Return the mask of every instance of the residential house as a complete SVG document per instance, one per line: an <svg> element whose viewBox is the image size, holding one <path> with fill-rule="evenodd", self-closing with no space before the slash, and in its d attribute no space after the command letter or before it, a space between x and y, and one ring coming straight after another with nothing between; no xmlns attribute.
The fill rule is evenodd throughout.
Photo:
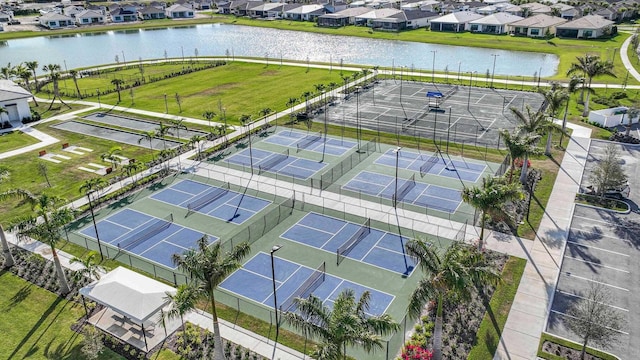
<svg viewBox="0 0 640 360"><path fill-rule="evenodd" d="M402 12L401 10L395 9L375 9L373 10L369 9L370 11L362 14L355 17L355 24L369 27L373 26L373 21L379 19L390 17Z"/></svg>
<svg viewBox="0 0 640 360"><path fill-rule="evenodd" d="M63 28L75 25L75 19L65 15L56 13L54 12L50 12L40 16L38 20L40 25L47 28L52 29L56 29Z"/></svg>
<svg viewBox="0 0 640 360"><path fill-rule="evenodd" d="M322 15L318 17L318 26L325 27L340 27L350 25L354 25L356 17L371 11L371 9L364 7L356 7L354 8L348 8L335 13L327 14Z"/></svg>
<svg viewBox="0 0 640 360"><path fill-rule="evenodd" d="M0 11L0 23L6 23L13 20L14 16L14 15L13 11L9 10L2 10L4 11Z"/></svg>
<svg viewBox="0 0 640 360"><path fill-rule="evenodd" d="M507 25L520 20L524 19L523 17L502 12L498 13L495 13L470 22L470 31L475 32L495 34L504 34L508 32L508 28Z"/></svg>
<svg viewBox="0 0 640 360"><path fill-rule="evenodd" d="M405 10L395 14L385 17L374 19L371 22L371 27L375 29L383 30L398 31L406 29L415 29L429 26L429 21L440 16L438 13L424 11L417 9L415 10Z"/></svg>
<svg viewBox="0 0 640 360"><path fill-rule="evenodd" d="M600 8L593 12L588 13L598 15L608 20L612 21L616 21L618 16L618 13L614 10L610 8Z"/></svg>
<svg viewBox="0 0 640 360"><path fill-rule="evenodd" d="M196 15L194 15L194 10L185 6L179 4L175 4L171 6L170 6L165 10L165 14L167 18L175 19L178 18L192 18Z"/></svg>
<svg viewBox="0 0 640 360"><path fill-rule="evenodd" d="M269 17L270 11L283 7L281 3L262 3L257 6L252 7L247 10L247 15L253 18L265 18Z"/></svg>
<svg viewBox="0 0 640 360"><path fill-rule="evenodd" d="M211 0L194 0L193 4L196 10L209 10L213 8L213 1Z"/></svg>
<svg viewBox="0 0 640 360"><path fill-rule="evenodd" d="M406 25L406 29L415 29L429 27L431 20L439 17L441 15L437 12L433 11L428 11L420 9L414 10L405 10L404 13L407 21Z"/></svg>
<svg viewBox="0 0 640 360"><path fill-rule="evenodd" d="M567 22L568 20L543 14L532 16L519 21L514 22L508 25L509 32L518 35L530 37L543 37L548 34L555 35L557 26Z"/></svg>
<svg viewBox="0 0 640 360"><path fill-rule="evenodd" d="M149 3L148 2L148 6L150 6L164 10L165 8L166 10L166 3L163 2L153 1Z"/></svg>
<svg viewBox="0 0 640 360"><path fill-rule="evenodd" d="M106 23L106 17L101 12L93 10L85 10L75 15L76 23L79 25L87 25L102 24Z"/></svg>
<svg viewBox="0 0 640 360"><path fill-rule="evenodd" d="M348 4L345 2L338 0L340 1L338 1L333 0L328 3L324 4L325 9L327 13L336 13L340 11L344 10L348 8Z"/></svg>
<svg viewBox="0 0 640 360"><path fill-rule="evenodd" d="M542 14L551 15L552 10L550 6L534 2L530 3L520 4L520 8L522 9L522 14L519 16L526 17Z"/></svg>
<svg viewBox="0 0 640 360"><path fill-rule="evenodd" d="M196 9L195 8L195 5L193 0L178 0L172 3L174 4L171 5L181 5L192 10ZM166 11L166 8L165 9Z"/></svg>
<svg viewBox="0 0 640 360"><path fill-rule="evenodd" d="M144 20L151 20L162 19L166 18L165 10L160 7L152 6L147 6L138 10L138 17Z"/></svg>
<svg viewBox="0 0 640 360"><path fill-rule="evenodd" d="M558 3L551 6L552 10L551 15L563 18L569 20L574 20L572 19L582 16L579 10L573 6L566 4L562 3Z"/></svg>
<svg viewBox="0 0 640 360"><path fill-rule="evenodd" d="M7 113L0 114L0 122L8 121L12 122L16 121L19 122L24 118L30 118L31 114L28 100L32 97L31 93L10 80L0 80L0 107L4 108L7 112Z"/></svg>
<svg viewBox="0 0 640 360"><path fill-rule="evenodd" d="M447 31L460 32L470 30L470 22L483 18L483 15L478 14L474 12L466 11L461 12L456 12L445 15L438 18L432 19L430 27L432 31Z"/></svg>
<svg viewBox="0 0 640 360"><path fill-rule="evenodd" d="M324 6L317 4L312 4L310 5L305 5L297 6L291 9L284 11L284 18L286 19L308 21L317 21L318 17L325 14Z"/></svg>
<svg viewBox="0 0 640 360"><path fill-rule="evenodd" d="M612 35L617 33L617 27L615 26L613 21L606 19L598 15L588 15L577 19L558 26L556 28L556 36L570 38L584 38L589 39L598 38L607 35Z"/></svg>
<svg viewBox="0 0 640 360"><path fill-rule="evenodd" d="M85 10L86 9L80 6L65 6L67 7L63 8L62 13L63 14L70 17L75 17L75 15Z"/></svg>
<svg viewBox="0 0 640 360"><path fill-rule="evenodd" d="M138 20L138 13L137 15L138 7L131 4L124 4L120 6L114 6L109 8L110 12L111 21L115 23L130 22Z"/></svg>

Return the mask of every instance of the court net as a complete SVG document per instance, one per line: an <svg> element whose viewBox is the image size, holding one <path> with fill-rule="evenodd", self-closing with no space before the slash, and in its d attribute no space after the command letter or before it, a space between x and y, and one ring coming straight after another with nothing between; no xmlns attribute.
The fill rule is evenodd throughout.
<svg viewBox="0 0 640 360"><path fill-rule="evenodd" d="M311 145L321 140L323 136L322 137L322 132L318 132L318 133L310 135L305 136L300 142L296 144L297 150L296 152L300 152L301 150L309 148Z"/></svg>
<svg viewBox="0 0 640 360"><path fill-rule="evenodd" d="M324 261L311 275L311 276L304 281L280 306L280 311L283 311L287 312L295 309L296 305L295 298L302 298L306 299L324 282L326 275L326 267Z"/></svg>
<svg viewBox="0 0 640 360"><path fill-rule="evenodd" d="M420 173L421 177L423 177L438 163L439 159L438 155L439 154L435 153L420 167Z"/></svg>
<svg viewBox="0 0 640 360"><path fill-rule="evenodd" d="M165 217L166 218L156 220L138 230L132 235L128 238L118 243L117 245L119 249L128 250L133 248L145 241L158 234L169 227L173 222L173 215L172 213Z"/></svg>
<svg viewBox="0 0 640 360"><path fill-rule="evenodd" d="M286 160L289 156L289 149L288 149L283 152L278 154L275 154L270 158L266 160L259 164L259 169L260 173L267 171L271 169L278 164Z"/></svg>
<svg viewBox="0 0 640 360"><path fill-rule="evenodd" d="M198 210L211 203L217 200L229 192L229 184L227 183L221 188L217 187L201 196L197 199L187 204L188 214Z"/></svg>
<svg viewBox="0 0 640 360"><path fill-rule="evenodd" d="M408 179L407 179L401 187L397 189L397 193L392 196L392 198L394 202L395 203L399 201L403 201L404 198L407 194L409 192L416 186L415 178L415 174L414 174Z"/></svg>
<svg viewBox="0 0 640 360"><path fill-rule="evenodd" d="M360 229L349 239L336 250L337 260L337 266L341 263L350 251L361 241L370 234L370 217L360 226Z"/></svg>

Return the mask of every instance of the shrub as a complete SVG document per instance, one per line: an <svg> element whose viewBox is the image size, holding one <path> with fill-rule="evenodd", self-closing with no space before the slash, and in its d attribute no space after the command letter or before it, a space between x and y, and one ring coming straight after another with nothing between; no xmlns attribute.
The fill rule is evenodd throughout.
<svg viewBox="0 0 640 360"><path fill-rule="evenodd" d="M432 352L422 347L414 345L408 344L403 350L401 356L402 360L431 360L433 356Z"/></svg>

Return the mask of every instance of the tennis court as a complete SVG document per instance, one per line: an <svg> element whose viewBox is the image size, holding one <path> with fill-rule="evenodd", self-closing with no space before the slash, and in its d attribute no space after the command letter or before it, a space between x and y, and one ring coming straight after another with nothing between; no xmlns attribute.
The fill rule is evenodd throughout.
<svg viewBox="0 0 640 360"><path fill-rule="evenodd" d="M415 181L415 174L409 179L398 179L397 187L398 191L397 201L429 208L451 213L455 213L461 202L461 191L459 190ZM367 171L362 171L351 180L341 187L344 189L350 190L388 199L394 199L396 188L396 181L395 177Z"/></svg>
<svg viewBox="0 0 640 360"><path fill-rule="evenodd" d="M397 153L394 149L390 149L375 160L375 163L388 166L395 168L396 164L399 168L417 171L423 176L427 174L457 179L458 178L465 181L476 182L481 178L486 168L486 164L477 163L466 160L446 159L440 154L435 153L429 154L423 154L406 150L402 150Z"/></svg>
<svg viewBox="0 0 640 360"><path fill-rule="evenodd" d="M320 133L307 133L289 130L284 130L270 136L263 140L264 142L292 148L295 148L298 152L302 150L317 152L337 156L341 156L356 146L356 142L347 141L339 139L327 137Z"/></svg>
<svg viewBox="0 0 640 360"><path fill-rule="evenodd" d="M370 306L367 310L367 314L377 316L385 313L395 297L389 294L328 274L324 270L324 264L314 269L274 256L274 267L278 307L283 311L295 311L295 306L292 300L297 297L307 298L312 294L322 300L323 304L332 308L334 301L343 290L350 289L354 291L357 299L366 291L370 291L371 297ZM273 281L271 271L271 261L269 253L260 252L222 282L219 287L235 294L272 308L274 304L273 289Z"/></svg>
<svg viewBox="0 0 640 360"><path fill-rule="evenodd" d="M230 163L245 166L252 166L262 172L269 172L287 175L304 180L308 179L326 166L326 164L321 162L301 158L289 155L289 149L281 153L275 153L267 150L257 149L245 149L224 160Z"/></svg>
<svg viewBox="0 0 640 360"><path fill-rule="evenodd" d="M173 254L181 254L188 249L197 247L197 241L206 234L173 223L173 218L172 214L162 219L130 209L124 209L101 220L96 223L100 237L101 242L109 244L121 250L125 250L145 258L150 261L174 269L176 268L171 259ZM96 233L92 224L79 231L86 236L96 240ZM209 236L210 243L217 241L217 237Z"/></svg>
<svg viewBox="0 0 640 360"><path fill-rule="evenodd" d="M404 275L409 276L415 268L415 262L404 252L404 244L407 239L397 235L371 228L368 221L363 224L358 224L311 212L306 215L279 237L337 254L337 264L345 257Z"/></svg>
<svg viewBox="0 0 640 360"><path fill-rule="evenodd" d="M159 192L152 194L150 198L184 208L188 209L190 213L195 212L205 214L230 223L241 224L248 220L254 215L268 206L272 202L244 194L229 190L228 186L222 187L213 186L192 180L185 179L175 183L169 187Z"/></svg>

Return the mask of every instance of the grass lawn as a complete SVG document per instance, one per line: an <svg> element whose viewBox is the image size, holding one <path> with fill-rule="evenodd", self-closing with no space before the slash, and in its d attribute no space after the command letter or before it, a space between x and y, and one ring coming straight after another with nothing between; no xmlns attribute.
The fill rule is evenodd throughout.
<svg viewBox="0 0 640 360"><path fill-rule="evenodd" d="M166 106L171 114L202 119L202 114L206 111L220 112L219 101L230 124L239 124L238 118L243 114L251 115L253 119L260 118L259 111L268 107L275 111L285 110L289 98L300 98L304 92L315 92L314 84L326 84L333 82L342 84L341 72L301 67L281 67L276 64L268 65L231 62L227 65L200 71L137 87L134 90L134 107L161 113L165 113L165 93L167 98ZM81 91L87 86L93 86L98 81L102 82L106 80L89 77L77 80ZM101 96L102 104L117 104L117 93ZM122 106L130 105L129 90L122 92ZM181 97L181 107L176 100L176 93ZM97 102L97 96L85 99ZM349 76L350 72L344 72L343 76ZM220 115L213 120L220 121ZM109 75L120 73L116 72Z"/></svg>
<svg viewBox="0 0 640 360"><path fill-rule="evenodd" d="M563 360L564 358L556 355L547 353L542 350L543 345L545 341L549 341L558 344L575 349L580 350L581 348L581 344L559 338L546 333L542 333L541 339L539 345L537 356L543 359L552 360ZM619 360L617 357L588 347L586 353L596 356L605 360Z"/></svg>
<svg viewBox="0 0 640 360"><path fill-rule="evenodd" d="M0 287L2 291L0 302L0 358L9 359L29 358L38 359L85 359L81 351L81 341L83 336L71 330L71 326L85 314L82 305L65 300L48 291L42 289L2 269L0 273ZM124 359L108 349L98 358L103 360Z"/></svg>
<svg viewBox="0 0 640 360"><path fill-rule="evenodd" d="M495 353L514 298L526 265L526 260L514 257L510 257L506 263L502 272L501 282L497 287L490 301L490 306L481 323L477 333L477 342L468 355L468 359L492 359Z"/></svg>
<svg viewBox="0 0 640 360"><path fill-rule="evenodd" d="M0 153L1 153L31 145L40 142L35 138L25 134L19 131L15 131L8 133L0 134Z"/></svg>

